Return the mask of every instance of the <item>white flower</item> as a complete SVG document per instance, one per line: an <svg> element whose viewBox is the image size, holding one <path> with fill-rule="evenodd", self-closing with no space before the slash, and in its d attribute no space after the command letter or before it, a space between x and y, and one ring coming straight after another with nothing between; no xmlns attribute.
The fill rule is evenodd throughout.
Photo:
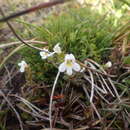
<svg viewBox="0 0 130 130"><path fill-rule="evenodd" d="M73 54L66 54L64 62L60 64L59 69L60 72L65 72L65 70L68 75L72 75L72 70L79 72L81 68L79 64L77 63L76 62L75 58Z"/></svg>
<svg viewBox="0 0 130 130"><path fill-rule="evenodd" d="M41 58L44 59L45 59L53 55L53 53L51 53L48 51L49 50L44 48L43 50L45 51L41 51L40 54Z"/></svg>
<svg viewBox="0 0 130 130"><path fill-rule="evenodd" d="M24 72L26 67L28 66L26 62L24 61L20 61L22 62L18 63L18 66L20 66L20 72Z"/></svg>
<svg viewBox="0 0 130 130"><path fill-rule="evenodd" d="M61 49L59 45L61 43L57 43L54 47L53 49L55 53L60 54L61 53Z"/></svg>
<svg viewBox="0 0 130 130"><path fill-rule="evenodd" d="M83 0L77 0L78 3L82 5L86 2Z"/></svg>
<svg viewBox="0 0 130 130"><path fill-rule="evenodd" d="M105 65L106 68L110 68L112 65L111 61L108 61Z"/></svg>

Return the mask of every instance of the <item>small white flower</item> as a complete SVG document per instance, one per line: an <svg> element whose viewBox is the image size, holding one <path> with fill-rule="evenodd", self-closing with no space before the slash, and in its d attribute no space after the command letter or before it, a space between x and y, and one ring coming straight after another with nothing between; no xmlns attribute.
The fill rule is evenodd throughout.
<svg viewBox="0 0 130 130"><path fill-rule="evenodd" d="M26 62L24 61L20 61L22 62L18 63L18 66L20 66L20 72L24 72L26 67L28 66Z"/></svg>
<svg viewBox="0 0 130 130"><path fill-rule="evenodd" d="M112 66L112 62L110 61L108 61L105 65L106 68L110 68Z"/></svg>
<svg viewBox="0 0 130 130"><path fill-rule="evenodd" d="M51 53L48 51L49 50L44 48L43 50L45 51L41 51L40 54L40 55L42 59L47 59L49 57L53 55L53 53Z"/></svg>
<svg viewBox="0 0 130 130"><path fill-rule="evenodd" d="M77 0L78 3L82 5L86 2L83 0Z"/></svg>
<svg viewBox="0 0 130 130"><path fill-rule="evenodd" d="M72 70L79 72L81 68L79 64L77 63L76 62L75 58L73 54L66 54L64 62L60 64L59 69L60 72L65 72L65 70L68 75L72 75Z"/></svg>
<svg viewBox="0 0 130 130"><path fill-rule="evenodd" d="M57 43L54 47L53 49L55 53L60 54L61 53L61 49L59 45L61 43Z"/></svg>

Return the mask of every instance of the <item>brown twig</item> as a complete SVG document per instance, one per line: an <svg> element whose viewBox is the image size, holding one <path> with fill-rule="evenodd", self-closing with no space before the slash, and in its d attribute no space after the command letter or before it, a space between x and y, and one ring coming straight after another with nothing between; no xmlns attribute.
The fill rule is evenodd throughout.
<svg viewBox="0 0 130 130"><path fill-rule="evenodd" d="M56 0L54 1L41 3L41 4L34 6L25 10L23 10L19 12L14 13L8 16L1 19L0 18L0 22L5 22L9 20L17 17L25 14L33 12L39 9L44 8L51 7L58 4L64 3L66 0Z"/></svg>
<svg viewBox="0 0 130 130"><path fill-rule="evenodd" d="M11 30L13 34L14 34L17 39L27 46L36 50L43 51L47 53L49 53L49 52L40 48L33 46L32 45L27 43L18 35L13 27L9 21L6 21L6 22L8 26ZM0 8L0 12L3 17L5 17L3 10Z"/></svg>
<svg viewBox="0 0 130 130"><path fill-rule="evenodd" d="M108 77L113 77L113 78L117 76L115 75L110 75L106 73L104 73L100 71L99 71L96 69L94 69L85 65L85 64L77 60L78 63L83 67L94 72L101 74Z"/></svg>
<svg viewBox="0 0 130 130"><path fill-rule="evenodd" d="M21 118L19 114L10 102L4 93L0 90L0 93L5 100L11 108L15 113L17 117L20 124L20 126L21 130L23 130L23 124Z"/></svg>
<svg viewBox="0 0 130 130"><path fill-rule="evenodd" d="M15 42L14 42L3 44L0 45L0 48L4 49L5 48L11 47L12 46L21 44L21 42L19 41ZM35 43L33 44L37 43L35 44L42 44L40 45L44 44L42 45L47 45L47 42L38 41L32 40L23 40L27 43Z"/></svg>

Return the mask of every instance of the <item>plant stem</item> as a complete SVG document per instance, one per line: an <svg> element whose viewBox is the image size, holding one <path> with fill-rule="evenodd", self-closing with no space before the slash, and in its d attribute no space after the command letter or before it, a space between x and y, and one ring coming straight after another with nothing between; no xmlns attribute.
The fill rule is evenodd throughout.
<svg viewBox="0 0 130 130"><path fill-rule="evenodd" d="M52 90L50 98L49 111L49 116L50 126L50 130L52 130L52 105L53 97L55 89L58 79L60 75L60 71L58 71L58 72L55 79Z"/></svg>

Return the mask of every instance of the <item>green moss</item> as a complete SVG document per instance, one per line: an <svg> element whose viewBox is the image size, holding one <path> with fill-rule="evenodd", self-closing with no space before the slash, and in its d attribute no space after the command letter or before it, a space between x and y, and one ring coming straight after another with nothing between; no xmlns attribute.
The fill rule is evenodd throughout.
<svg viewBox="0 0 130 130"><path fill-rule="evenodd" d="M32 78L36 81L40 81L38 80L42 81L43 80L47 82L45 83L49 83L53 82L54 79L53 78L56 74L56 70L54 66L51 64L47 63L47 61L46 60L42 60L39 54L39 52L30 48L24 48L24 49L20 51L20 53L24 58L25 61L30 65L32 72Z"/></svg>
<svg viewBox="0 0 130 130"><path fill-rule="evenodd" d="M23 22L24 24L32 29L31 32L33 37L35 37L40 40L48 42L49 49L51 50L55 44L60 42L61 44L62 50L66 53L73 53L76 57L78 59L81 61L85 60L87 58L91 58L96 61L100 63L105 58L108 56L109 51L106 50L112 46L112 39L114 35L114 33L116 29L113 24L113 18L109 18L104 15L99 15L98 13L86 8L81 8L79 9L71 9L70 8L68 12L62 12L59 16L55 16L53 15L48 17L46 21L43 25L39 26L32 25L25 22ZM47 82L51 81L50 77L51 78L54 79L53 74L55 77L56 71L56 69L54 69L54 66L40 59L39 52L38 52L31 49L24 49L21 53L25 59L30 65L32 69L34 76L36 80L41 80L46 79Z"/></svg>
<svg viewBox="0 0 130 130"><path fill-rule="evenodd" d="M48 18L47 23L39 27L41 29L36 29L35 34L35 36L39 38L44 41L47 41L51 49L56 43L60 42L62 47L65 52L69 53L73 53L78 59L83 60L86 58L92 58L97 61L100 62L101 59L103 55L103 49L111 47L112 43L112 39L115 28L113 25L112 20L110 19L105 18L105 16L102 16L95 12L85 8L80 8L82 9L71 9L67 12L62 13L60 16L52 16ZM47 30L48 31L45 31L43 30ZM41 30L42 30L42 31L38 31Z"/></svg>

